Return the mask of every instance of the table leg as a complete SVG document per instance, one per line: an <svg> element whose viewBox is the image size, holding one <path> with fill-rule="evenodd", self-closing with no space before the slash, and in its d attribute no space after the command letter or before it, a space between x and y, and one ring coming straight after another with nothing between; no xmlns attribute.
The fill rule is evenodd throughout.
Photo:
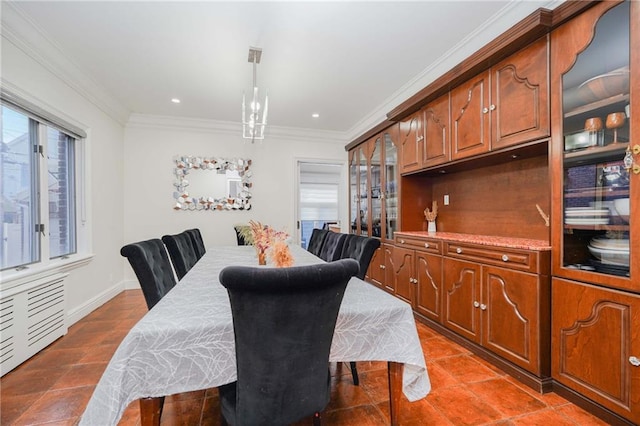
<svg viewBox="0 0 640 426"><path fill-rule="evenodd" d="M395 362L388 362L388 373L390 405L390 426L396 426L399 424L398 419L400 402L402 395L402 382L403 364Z"/></svg>
<svg viewBox="0 0 640 426"><path fill-rule="evenodd" d="M164 402L164 397L151 397L147 398L143 398L139 400L141 422L141 426L159 426Z"/></svg>

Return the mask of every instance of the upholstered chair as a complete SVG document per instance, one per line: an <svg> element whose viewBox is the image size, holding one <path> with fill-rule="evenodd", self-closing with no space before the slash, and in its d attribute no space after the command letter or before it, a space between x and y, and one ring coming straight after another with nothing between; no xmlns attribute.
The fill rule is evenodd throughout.
<svg viewBox="0 0 640 426"><path fill-rule="evenodd" d="M198 260L191 238L187 232L181 232L183 233L172 235L166 235L162 237L162 242L165 244L175 270L178 280L182 279Z"/></svg>
<svg viewBox="0 0 640 426"><path fill-rule="evenodd" d="M342 250L347 234L332 232L328 232L325 238L320 252L319 257L328 262L334 261L340 259L340 257Z"/></svg>
<svg viewBox="0 0 640 426"><path fill-rule="evenodd" d="M358 272L358 264L353 258L334 262L286 268L267 268L240 266L229 266L220 271L219 280L228 290L232 313L236 348L237 381L219 387L222 423L240 426L285 426L313 415L314 424L320 424L322 412L330 400L329 354L339 308L349 279Z"/></svg>
<svg viewBox="0 0 640 426"><path fill-rule="evenodd" d="M194 228L184 231L189 235L196 254L198 260L206 253L206 249L204 243L200 230L198 228Z"/></svg>
<svg viewBox="0 0 640 426"><path fill-rule="evenodd" d="M375 252L380 246L380 239L368 237L352 234L350 234L345 240L340 258L352 258L358 261L360 268L357 277L364 280L364 279L371 260Z"/></svg>
<svg viewBox="0 0 640 426"><path fill-rule="evenodd" d="M149 240L125 245L120 252L122 256L127 258L140 284L148 309L150 309L167 293L175 286L176 282L171 265L164 246L161 240L157 239Z"/></svg>
<svg viewBox="0 0 640 426"><path fill-rule="evenodd" d="M307 246L307 251L317 256L319 256L322 246L327 235L330 231L322 229L314 228L310 237L309 242Z"/></svg>
<svg viewBox="0 0 640 426"><path fill-rule="evenodd" d="M341 255L341 259L350 258L355 259L359 264L359 270L357 277L364 280L367 271L371 260L375 252L380 246L380 240L375 238L367 237L353 234L349 234L345 240ZM359 385L359 379L356 362L351 361L350 366L354 385Z"/></svg>

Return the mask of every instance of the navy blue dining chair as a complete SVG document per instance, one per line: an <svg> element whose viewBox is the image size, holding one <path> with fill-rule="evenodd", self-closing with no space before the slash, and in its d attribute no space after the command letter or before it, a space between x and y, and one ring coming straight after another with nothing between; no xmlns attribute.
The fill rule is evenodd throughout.
<svg viewBox="0 0 640 426"><path fill-rule="evenodd" d="M314 426L321 424L321 413L330 401L330 384L329 355L338 313L348 281L357 273L359 265L352 258L334 262L286 268L266 268L242 266L228 266L219 273L219 281L228 291L232 314L235 340L237 375L237 381L219 387L221 424L253 426L285 426L313 415Z"/></svg>

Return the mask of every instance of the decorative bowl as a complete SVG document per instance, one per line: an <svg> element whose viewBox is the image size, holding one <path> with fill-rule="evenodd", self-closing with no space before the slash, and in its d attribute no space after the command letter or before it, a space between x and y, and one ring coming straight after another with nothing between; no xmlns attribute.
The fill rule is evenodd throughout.
<svg viewBox="0 0 640 426"><path fill-rule="evenodd" d="M579 96L586 102L592 102L629 92L629 68L624 68L596 76L582 83L578 88Z"/></svg>
<svg viewBox="0 0 640 426"><path fill-rule="evenodd" d="M627 223L629 222L630 210L630 198L618 198L613 201L615 210L623 221Z"/></svg>

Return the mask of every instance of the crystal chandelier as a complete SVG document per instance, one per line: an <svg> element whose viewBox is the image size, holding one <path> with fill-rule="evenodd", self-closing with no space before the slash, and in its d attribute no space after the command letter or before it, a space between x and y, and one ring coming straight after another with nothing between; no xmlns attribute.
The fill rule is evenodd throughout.
<svg viewBox="0 0 640 426"><path fill-rule="evenodd" d="M247 109L246 97L243 91L242 115L243 138L250 139L252 143L257 139L261 140L264 139L264 133L267 121L268 103L268 95L265 96L263 106L259 101L257 82L257 65L260 61L262 52L262 48L249 47L248 62L253 63L253 92L251 101Z"/></svg>

